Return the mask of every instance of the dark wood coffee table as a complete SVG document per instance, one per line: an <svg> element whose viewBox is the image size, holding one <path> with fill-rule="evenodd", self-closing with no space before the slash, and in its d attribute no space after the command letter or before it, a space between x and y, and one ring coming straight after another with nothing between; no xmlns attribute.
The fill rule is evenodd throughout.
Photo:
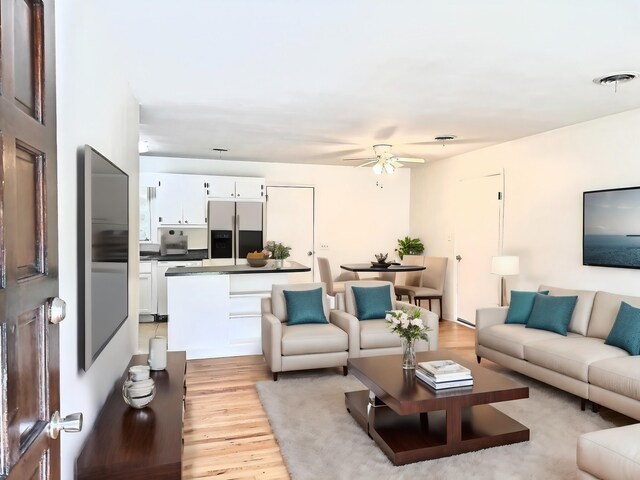
<svg viewBox="0 0 640 480"><path fill-rule="evenodd" d="M348 361L348 370L370 390L345 393L346 408L395 465L399 465L458 454L490 447L520 442L529 441L529 429L491 406L486 404L497 402L527 398L529 394L528 387L497 373L463 359L451 352L442 350L433 352L424 352L417 355L418 362L436 360L451 359L472 370L474 385L470 387L436 391L417 379L413 370L403 370L401 355L355 358Z"/></svg>

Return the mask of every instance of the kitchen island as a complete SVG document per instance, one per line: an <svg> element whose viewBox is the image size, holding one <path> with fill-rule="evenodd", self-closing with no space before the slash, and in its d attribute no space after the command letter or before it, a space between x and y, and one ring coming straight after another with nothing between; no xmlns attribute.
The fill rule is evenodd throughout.
<svg viewBox="0 0 640 480"><path fill-rule="evenodd" d="M252 267L245 265L186 267L171 268L166 271L168 304L168 346L171 351L186 350L187 359L212 358L245 355L261 354L260 307L261 298L270 297L272 284L290 284L290 274L309 272L310 268L296 262L284 261L282 268L275 268L274 263L271 259L265 267Z"/></svg>

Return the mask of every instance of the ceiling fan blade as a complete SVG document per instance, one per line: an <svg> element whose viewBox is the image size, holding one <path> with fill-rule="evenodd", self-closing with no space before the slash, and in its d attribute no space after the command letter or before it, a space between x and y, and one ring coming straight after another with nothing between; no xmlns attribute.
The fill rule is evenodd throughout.
<svg viewBox="0 0 640 480"><path fill-rule="evenodd" d="M395 160L406 163L425 163L425 161L423 158L405 157L395 157Z"/></svg>
<svg viewBox="0 0 640 480"><path fill-rule="evenodd" d="M392 165L397 168L399 168L403 166L403 164L399 162L394 159L394 160L391 161L391 165Z"/></svg>
<svg viewBox="0 0 640 480"><path fill-rule="evenodd" d="M351 158L341 159L344 161L377 161L377 158L370 157L366 157L364 158Z"/></svg>
<svg viewBox="0 0 640 480"><path fill-rule="evenodd" d="M357 166L357 167L361 167L376 163L377 163L377 159L374 159L369 161Z"/></svg>

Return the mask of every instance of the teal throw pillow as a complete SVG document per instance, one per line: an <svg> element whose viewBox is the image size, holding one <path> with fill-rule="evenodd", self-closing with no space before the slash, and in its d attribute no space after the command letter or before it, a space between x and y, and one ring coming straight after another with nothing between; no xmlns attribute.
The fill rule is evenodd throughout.
<svg viewBox="0 0 640 480"><path fill-rule="evenodd" d="M357 317L359 320L380 319L384 319L387 311L392 310L390 285L384 285L377 287L352 287L356 305Z"/></svg>
<svg viewBox="0 0 640 480"><path fill-rule="evenodd" d="M283 290L286 302L287 316L288 320L286 325L295 325L315 323L328 323L323 309L322 288L296 291L294 290Z"/></svg>
<svg viewBox="0 0 640 480"><path fill-rule="evenodd" d="M632 306L622 301L620 308L613 326L608 336L605 341L605 344L619 347L625 350L632 355L640 355L640 309Z"/></svg>
<svg viewBox="0 0 640 480"><path fill-rule="evenodd" d="M566 336L568 327L577 301L577 296L558 296L536 295L532 311L525 328L533 328L546 330Z"/></svg>
<svg viewBox="0 0 640 480"><path fill-rule="evenodd" d="M535 298L537 294L548 295L549 291L534 292L516 291L511 290L511 299L505 323L508 324L526 324L530 316L534 304Z"/></svg>

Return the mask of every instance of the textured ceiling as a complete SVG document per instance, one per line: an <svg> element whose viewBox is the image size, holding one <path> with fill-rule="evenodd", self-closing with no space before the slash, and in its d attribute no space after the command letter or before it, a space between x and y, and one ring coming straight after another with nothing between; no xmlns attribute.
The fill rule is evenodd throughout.
<svg viewBox="0 0 640 480"><path fill-rule="evenodd" d="M141 139L148 141L151 155L306 163L344 164L342 158L371 156L374 143L392 143L394 154L435 160L556 128L640 107L640 79L617 88L593 85L592 79L609 72L640 69L640 3L636 0L526 0L480 1L386 0L90 0L121 50L130 84L141 105ZM432 139L440 134L455 134L458 138L445 147ZM211 151L217 147L230 149L226 154Z"/></svg>

